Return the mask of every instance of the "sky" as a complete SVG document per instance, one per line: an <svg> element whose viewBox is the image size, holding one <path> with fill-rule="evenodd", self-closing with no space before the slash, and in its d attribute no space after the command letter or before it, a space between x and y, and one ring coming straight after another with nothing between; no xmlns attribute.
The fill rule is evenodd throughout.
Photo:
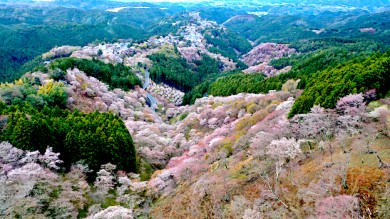
<svg viewBox="0 0 390 219"><path fill-rule="evenodd" d="M111 1L127 2L189 2L193 3L194 1L195 3L198 2L208 1L206 0L113 0ZM209 1L211 0L207 0Z"/></svg>

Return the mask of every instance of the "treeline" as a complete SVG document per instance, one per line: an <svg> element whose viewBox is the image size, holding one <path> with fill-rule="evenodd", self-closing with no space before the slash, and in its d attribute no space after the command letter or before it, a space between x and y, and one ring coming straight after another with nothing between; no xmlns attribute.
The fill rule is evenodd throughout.
<svg viewBox="0 0 390 219"><path fill-rule="evenodd" d="M364 54L350 61L344 61L344 54L338 62L343 64L337 64L337 55L332 56L321 53L313 56L304 63L300 63L298 70L285 74L274 77L268 78L261 74L250 74L236 73L232 75L218 78L215 82L207 81L199 85L186 95L183 102L192 104L196 98L203 97L205 93L216 96L227 96L239 93L265 93L271 90L280 90L283 84L289 79L297 79L302 78L304 82L299 85L305 89L301 96L297 99L288 117L292 117L296 114L309 112L313 105L320 105L326 108L335 108L337 100L351 93L362 93L375 88L377 98L381 98L389 94L390 88L390 51L384 53L377 53L367 58Z"/></svg>
<svg viewBox="0 0 390 219"><path fill-rule="evenodd" d="M215 82L211 85L209 91L211 95L218 96L227 96L234 95L240 93L258 93L263 92L262 87L259 86L259 83L264 80L265 76L262 74L249 74L239 73L229 76L220 78Z"/></svg>
<svg viewBox="0 0 390 219"><path fill-rule="evenodd" d="M196 100L197 98L201 98L207 95L208 95L210 86L213 83L219 78L239 73L243 73L239 70L238 69L234 70L220 73L216 73L208 75L203 81L203 82L193 88L188 92L186 92L184 97L183 98L183 103L184 105L189 104L193 104Z"/></svg>
<svg viewBox="0 0 390 219"><path fill-rule="evenodd" d="M293 66L291 70L287 73L283 74L267 79L267 83L271 83L278 80L283 83L290 79L301 79L299 86L300 89L304 89L306 85L306 81L312 77L317 72L322 71L328 68L333 68L354 58L359 57L366 57L374 51L361 51L350 49L345 44L343 49L340 45L340 47L333 47L326 49L320 49L313 52L308 53L301 55L289 57L282 58L278 60L271 61L270 65L273 65L276 69L281 69L287 66ZM271 89L276 90L282 88L278 86Z"/></svg>
<svg viewBox="0 0 390 219"><path fill-rule="evenodd" d="M384 52L386 47L379 43L364 39L358 40L350 40L342 38L332 38L304 40L292 43L290 47L294 48L302 54L296 55L289 57L284 57L280 59L271 61L270 64L277 69L281 69L287 66L293 66L291 70L287 73L283 74L267 79L266 83L268 87L273 87L269 84L275 84L276 81L280 81L282 84L290 79L301 79L298 88L305 89L307 80L309 80L316 73L324 70L328 68L333 68L348 61L359 57L363 59L376 52ZM272 88L272 90L278 90L282 87L278 85Z"/></svg>
<svg viewBox="0 0 390 219"><path fill-rule="evenodd" d="M283 84L280 80L272 78L268 78L263 74L259 73L247 74L244 73L239 70L235 70L218 75L214 75L206 80L202 83L192 89L190 92L186 93L183 99L183 104L193 104L197 98L200 98L206 95L221 96L225 96L234 95L240 93L265 93L276 88L280 90Z"/></svg>
<svg viewBox="0 0 390 219"><path fill-rule="evenodd" d="M367 59L357 58L334 68L328 69L318 73L307 79L305 89L301 96L297 99L288 117L292 117L297 114L309 112L313 105L320 105L326 108L335 108L338 99L352 93L363 93L371 89L375 89L377 97L381 98L388 94L390 90L390 51L382 54L378 53L373 55Z"/></svg>
<svg viewBox="0 0 390 219"><path fill-rule="evenodd" d="M93 60L73 58L61 58L53 61L52 62L49 67L54 70L55 69L62 69L60 70L65 71L70 68L77 68L80 70L85 72L88 76L92 76L108 84L112 88L120 88L124 90L132 89L137 85L142 85L140 79L132 72L130 68L119 63L115 64L106 64L100 60L94 59Z"/></svg>
<svg viewBox="0 0 390 219"><path fill-rule="evenodd" d="M226 96L229 92L218 92L218 86L226 87L222 83L231 84L239 78L244 79L248 86L242 86L239 90L243 92L266 93L270 90L280 90L285 82L290 79L301 79L300 88L304 89L306 78L310 78L315 73L326 69L327 68L336 66L347 61L356 56L372 52L364 47L360 47L360 50L355 50L357 46L355 43L347 44L346 43L338 45L334 47L331 46L333 39L321 40L321 43L316 40L305 41L315 47L311 49L307 48L307 52L303 54L286 57L276 60L271 61L270 65L271 65L278 69L281 69L287 66L293 66L290 72L267 78L263 80L258 80L256 77L248 75L237 76L229 78L221 78L229 75L221 74L215 75L208 80L197 86L185 95L183 102L185 104L193 104L197 98L203 97L206 93L208 94ZM218 84L212 85L219 77L221 81ZM305 43L298 42L296 46L297 48ZM235 71L230 74L243 74L239 71ZM210 88L213 85L215 93L210 92ZM256 89L251 86L256 84ZM235 88L231 88L231 90L235 90Z"/></svg>
<svg viewBox="0 0 390 219"><path fill-rule="evenodd" d="M194 87L202 82L204 78L211 74L220 72L219 63L214 59L206 55L203 55L201 60L194 61L193 65L188 64L186 60L182 58L171 56L161 53L155 53L147 57L153 61L153 65L150 71L150 77L157 83L162 82L172 86L183 91L188 92Z"/></svg>
<svg viewBox="0 0 390 219"><path fill-rule="evenodd" d="M289 57L284 57L270 61L270 65L277 69L281 69L287 66L293 66L292 72L304 67L296 67L295 65L303 66L311 62L322 59L322 63L318 63L317 68L322 68L322 66L328 67L353 58L354 57L364 54L369 54L380 51L384 52L387 50L385 45L370 40L364 39L354 40L336 37L330 37L330 38L302 40L294 42L289 45L290 48L294 48L298 54L294 54ZM304 71L309 72L313 70L308 69Z"/></svg>
<svg viewBox="0 0 390 219"><path fill-rule="evenodd" d="M285 82L290 79L301 79L299 87L305 90L295 103L288 117L292 117L296 114L309 112L313 105L320 105L326 108L334 108L338 99L352 93L363 93L371 89L375 89L377 98L381 98L389 94L390 88L390 51L383 53L376 53L368 57L371 51L365 51L352 53L346 49L336 48L329 48L329 49L303 55L296 57L285 58L281 60L274 61L274 63L279 63L281 68L288 65L294 64L293 69L288 73L268 78L261 74L250 74L236 73L232 75L221 77L216 76L217 79L207 81L194 88L191 92L187 93L184 99L184 104L191 104L195 102L196 98L202 97L206 94L217 96L228 96L243 92L246 93L265 93L271 90L280 90Z"/></svg>

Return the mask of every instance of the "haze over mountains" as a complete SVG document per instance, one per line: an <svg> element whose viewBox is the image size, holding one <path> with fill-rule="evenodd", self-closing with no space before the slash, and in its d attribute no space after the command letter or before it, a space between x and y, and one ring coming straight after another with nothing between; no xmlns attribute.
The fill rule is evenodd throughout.
<svg viewBox="0 0 390 219"><path fill-rule="evenodd" d="M390 4L388 0L379 0L375 1L365 0L342 0L338 1L334 0L325 0L321 1L307 0L300 1L292 0L252 0L248 1L232 0L223 0L211 1L203 0L199 1L191 0L147 0L143 1L137 0L117 0L113 1L105 0L80 1L72 0L2 0L1 2L9 4L21 3L28 4L44 5L47 6L52 5L67 7L72 7L103 9L106 7L120 6L128 4L139 4L143 2L156 3L158 4L175 3L189 7L189 5L205 5L217 7L248 8L259 8L263 6L267 6L278 7L282 6L309 7L315 6L330 10L351 10L355 9L374 10L384 10L389 7Z"/></svg>
<svg viewBox="0 0 390 219"><path fill-rule="evenodd" d="M371 1L313 1L309 0L227 1L80 1L73 0L29 1L0 1L0 218L317 218L390 218L390 2L385 0Z"/></svg>

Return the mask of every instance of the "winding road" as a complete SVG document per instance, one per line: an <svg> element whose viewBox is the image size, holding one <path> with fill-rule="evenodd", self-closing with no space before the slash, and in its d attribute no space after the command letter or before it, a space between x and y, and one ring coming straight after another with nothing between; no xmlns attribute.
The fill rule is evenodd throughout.
<svg viewBox="0 0 390 219"><path fill-rule="evenodd" d="M150 74L148 70L145 70L145 80L143 85L143 89L145 89L146 90L150 83Z"/></svg>
<svg viewBox="0 0 390 219"><path fill-rule="evenodd" d="M149 108L151 109L155 116L161 123L164 123L160 117L155 111L155 108L151 106L155 105L157 108L158 104L156 100L151 93L147 92L147 98L150 103L150 104ZM150 74L148 70L145 70L145 79L143 85L143 89L145 90L149 87L150 83Z"/></svg>

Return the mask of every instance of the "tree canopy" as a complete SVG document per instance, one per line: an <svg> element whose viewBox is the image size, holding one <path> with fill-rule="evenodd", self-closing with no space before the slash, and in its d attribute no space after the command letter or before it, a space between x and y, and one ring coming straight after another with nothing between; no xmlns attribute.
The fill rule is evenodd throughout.
<svg viewBox="0 0 390 219"><path fill-rule="evenodd" d="M132 72L130 68L119 63L115 64L106 64L100 60L94 59L93 60L73 58L62 58L54 60L50 65L50 68L53 69L60 68L63 72L70 68L77 68L80 70L85 72L88 76L92 76L108 84L112 88L120 88L124 90L128 90L133 88L137 85L142 85L140 79Z"/></svg>
<svg viewBox="0 0 390 219"><path fill-rule="evenodd" d="M301 96L297 99L290 112L289 117L293 116L296 114L309 112L313 105L320 105L326 108L335 108L338 99L352 93L363 93L371 89L375 89L377 97L381 98L388 94L390 87L388 86L390 83L390 51L383 53L377 53L366 59L357 58L346 63L317 73L308 79L306 83L305 89Z"/></svg>

